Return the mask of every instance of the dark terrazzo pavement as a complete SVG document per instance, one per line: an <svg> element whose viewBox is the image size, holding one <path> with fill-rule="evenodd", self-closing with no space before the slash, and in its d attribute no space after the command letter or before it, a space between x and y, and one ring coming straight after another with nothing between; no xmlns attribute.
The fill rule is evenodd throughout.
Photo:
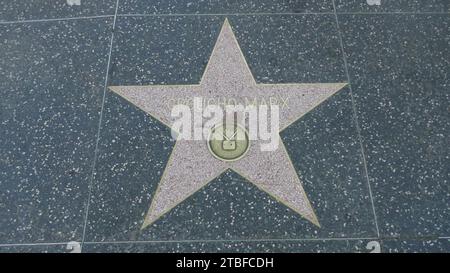
<svg viewBox="0 0 450 273"><path fill-rule="evenodd" d="M0 204L0 252L70 252L69 241L83 242L84 252L371 252L370 245L379 245L381 252L450 252L450 220L449 141L450 2L444 0L422 1L381 0L381 5L368 5L366 0L238 1L163 1L123 0L82 1L80 6L61 1L0 1ZM168 128L105 88L105 79L108 85L179 84L198 83L225 17L229 20L257 83L350 82L347 87L285 130L281 135L322 227L312 225L232 171L225 173L146 229L139 230L174 143Z"/></svg>

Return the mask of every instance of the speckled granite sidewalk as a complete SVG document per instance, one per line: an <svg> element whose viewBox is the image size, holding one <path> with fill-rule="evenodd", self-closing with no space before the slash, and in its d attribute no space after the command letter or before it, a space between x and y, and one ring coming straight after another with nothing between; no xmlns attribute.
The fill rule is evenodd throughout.
<svg viewBox="0 0 450 273"><path fill-rule="evenodd" d="M450 252L450 144L450 1L444 0L247 0L243 1L203 0L66 0L14 1L0 0L0 252L388 252ZM194 86L209 94L229 95L242 89L251 93L264 87L270 92L303 92L304 100L290 100L289 110L282 112L283 121L294 121L279 133L285 150L265 159L250 152L240 161L217 165L192 145L176 145L158 107L171 86ZM157 90L162 96L129 95L133 91ZM281 182L272 187L260 182L265 178ZM301 89L306 83L315 96Z"/></svg>

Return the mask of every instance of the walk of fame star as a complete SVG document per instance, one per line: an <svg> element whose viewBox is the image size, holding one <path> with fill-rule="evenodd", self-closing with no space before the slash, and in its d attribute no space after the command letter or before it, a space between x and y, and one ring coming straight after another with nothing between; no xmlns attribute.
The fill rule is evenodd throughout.
<svg viewBox="0 0 450 273"><path fill-rule="evenodd" d="M280 131L288 126L344 87L346 83L271 84L257 84L247 64L229 23L226 18L202 78L199 85L160 85L138 86L111 86L110 89L166 125L170 127L173 121L171 110L167 105L168 101L198 97L217 99L225 97L240 100L250 97L260 100L269 100L273 97L282 97L289 101L288 107L280 107ZM302 216L314 224L320 226L317 218L304 190L301 182L281 140L277 150L269 152L261 150L256 139L237 160L223 160L219 157L213 155L207 141L191 140L177 140L158 186L143 224L142 228L149 226L166 213L192 195L228 169L235 171L257 187Z"/></svg>

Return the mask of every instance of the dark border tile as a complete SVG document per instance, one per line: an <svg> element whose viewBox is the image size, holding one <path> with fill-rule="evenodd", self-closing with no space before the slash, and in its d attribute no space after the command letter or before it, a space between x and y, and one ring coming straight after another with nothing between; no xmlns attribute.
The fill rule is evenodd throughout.
<svg viewBox="0 0 450 273"><path fill-rule="evenodd" d="M78 20L0 25L0 94L0 129L1 133L0 146L0 243L20 243L53 242L80 240L84 221L84 208L87 202L88 184L90 179L105 79L105 73L111 33L112 19L93 19L91 20Z"/></svg>
<svg viewBox="0 0 450 273"><path fill-rule="evenodd" d="M396 253L450 253L450 239L394 239L392 240L383 240L381 244L383 252Z"/></svg>
<svg viewBox="0 0 450 273"><path fill-rule="evenodd" d="M116 252L141 253L155 253L159 252L166 253L254 253L317 253L325 252L323 253L371 252L366 248L368 240L314 240L312 241L271 241L249 242L242 241L240 242L170 242L146 243L142 242L136 243L88 243L83 246L83 252L103 252L112 253Z"/></svg>
<svg viewBox="0 0 450 273"><path fill-rule="evenodd" d="M0 2L2 12L0 14L0 22L5 21L39 20L42 19L70 18L75 17L98 16L103 15L114 15L115 11L116 0L79 0L81 5L71 4L77 2L77 0L62 0L58 1L52 0L40 0L36 1L22 0L17 0L11 1L7 0Z"/></svg>
<svg viewBox="0 0 450 273"><path fill-rule="evenodd" d="M321 12L333 12L332 0L283 0L279 1L263 0L248 0L244 1L232 0L222 1L224 0L196 0L192 1L176 0L169 1L161 0L153 0L149 1L139 0L121 0L119 7L119 14L229 14L252 13L298 13Z"/></svg>
<svg viewBox="0 0 450 273"><path fill-rule="evenodd" d="M51 245L39 244L37 245L20 245L0 246L0 253L69 253L74 250L65 244L53 244ZM80 249L77 245L77 249L76 250L78 254Z"/></svg>
<svg viewBox="0 0 450 273"><path fill-rule="evenodd" d="M447 236L450 232L450 207L447 202L450 198L450 184L448 178L448 165L450 153L448 142L448 135L450 124L448 103L450 100L448 71L450 70L450 17L446 15L340 15L339 19L343 33L345 51L348 57L349 71L356 100L368 162L368 168L372 186L381 235L393 237L404 236Z"/></svg>
<svg viewBox="0 0 450 273"><path fill-rule="evenodd" d="M450 12L450 2L446 0L379 0L336 0L336 8L338 12Z"/></svg>

